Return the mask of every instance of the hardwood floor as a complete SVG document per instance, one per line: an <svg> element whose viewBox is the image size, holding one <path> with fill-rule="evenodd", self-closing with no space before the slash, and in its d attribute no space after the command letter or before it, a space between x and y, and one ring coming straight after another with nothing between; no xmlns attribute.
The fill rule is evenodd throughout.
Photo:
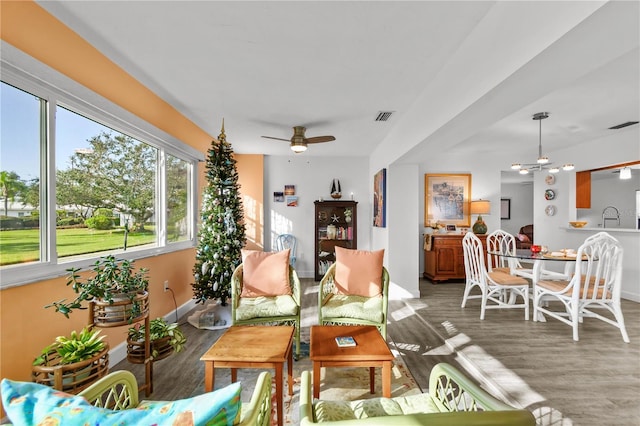
<svg viewBox="0 0 640 426"><path fill-rule="evenodd" d="M445 361L455 365L493 394L511 404L532 410L541 425L640 425L640 304L623 300L623 310L631 344L625 344L616 328L595 319L588 319L581 325L579 342L572 341L571 327L554 320L543 323L523 320L522 310L489 310L483 322L479 320L479 300L471 300L464 309L460 307L464 283L431 284L428 280L420 280L421 299L390 300L388 336L398 349L414 377L423 390L428 389L428 375L434 363ZM224 331L197 330L188 324L185 317L179 320L188 339L185 351L154 364L154 393L147 399L174 400L199 394L204 391L204 367L199 358ZM317 283L310 279L303 279L302 321L303 341L308 341L308 327L317 323ZM143 367L123 361L110 369L131 369L142 384L144 376ZM239 370L239 380L251 383L257 370ZM250 384L242 399L247 401L251 390ZM225 381L217 376L218 383Z"/></svg>
<svg viewBox="0 0 640 426"><path fill-rule="evenodd" d="M479 320L480 300L469 301L466 308L460 308L464 283L431 284L428 280L420 280L421 298L391 302L389 336L402 351L406 364L423 390L428 388L428 374L432 365L443 360L460 367L490 392L510 403L531 410L542 425L640 425L640 304L623 300L622 307L631 344L624 343L618 329L596 319L586 319L580 328L580 342L573 342L571 327L552 319L544 322L523 321L521 310L489 310L483 322Z"/></svg>

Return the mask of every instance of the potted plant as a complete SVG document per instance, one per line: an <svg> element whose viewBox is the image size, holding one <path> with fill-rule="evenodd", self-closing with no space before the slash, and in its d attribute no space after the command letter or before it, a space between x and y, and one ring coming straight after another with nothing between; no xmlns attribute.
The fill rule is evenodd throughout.
<svg viewBox="0 0 640 426"><path fill-rule="evenodd" d="M144 268L134 271L134 260L119 259L111 255L97 259L92 269L93 275L82 281L79 274L80 268L68 268L69 276L66 284L71 285L77 296L73 301L67 303L65 298L44 307L53 307L68 318L74 309L87 309L83 305L84 301L94 302L93 323L105 322L110 323L126 321L130 323L136 318L140 317L148 308L146 303L148 296L147 290L149 282L147 274L148 270Z"/></svg>
<svg viewBox="0 0 640 426"><path fill-rule="evenodd" d="M59 390L78 391L106 374L108 370L108 344L103 341L104 336L99 336L101 330L94 330L91 326L87 326L79 333L74 330L69 336L58 336L52 344L44 348L39 356L33 361L32 376L35 382L52 386Z"/></svg>
<svg viewBox="0 0 640 426"><path fill-rule="evenodd" d="M149 330L149 335L151 347L151 357L155 361L165 358L175 351L176 353L182 351L186 342L186 338L179 327L178 323L167 323L164 319L160 317L150 321ZM145 359L144 354L145 332L145 325L138 323L128 329L127 345L128 353L127 357L130 362L137 363L144 363Z"/></svg>

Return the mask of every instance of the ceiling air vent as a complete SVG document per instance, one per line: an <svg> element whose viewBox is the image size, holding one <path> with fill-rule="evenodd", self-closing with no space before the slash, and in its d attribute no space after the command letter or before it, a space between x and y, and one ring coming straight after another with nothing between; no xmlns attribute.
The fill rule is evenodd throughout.
<svg viewBox="0 0 640 426"><path fill-rule="evenodd" d="M630 121L628 122L622 123L608 128L612 130L619 129L633 125L640 123L637 121Z"/></svg>
<svg viewBox="0 0 640 426"><path fill-rule="evenodd" d="M388 121L393 113L393 111L380 111L377 115L374 121L378 122L381 121Z"/></svg>

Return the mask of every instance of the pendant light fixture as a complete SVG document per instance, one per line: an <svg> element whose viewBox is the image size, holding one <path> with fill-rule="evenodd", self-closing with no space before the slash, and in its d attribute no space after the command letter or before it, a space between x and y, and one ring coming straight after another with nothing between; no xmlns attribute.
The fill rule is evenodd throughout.
<svg viewBox="0 0 640 426"><path fill-rule="evenodd" d="M541 136L542 132L542 121L550 116L548 112L541 112L533 115L532 119L539 121L539 134L538 157L535 163L514 163L511 165L511 169L518 170L520 174L527 174L531 171L539 171L546 169L551 173L558 173L561 169L565 171L569 171L575 168L572 163L565 164L561 167L555 166L554 167L547 156L543 155L542 150Z"/></svg>
<svg viewBox="0 0 640 426"><path fill-rule="evenodd" d="M620 170L620 174L619 178L622 180L624 180L631 179L632 175L631 174L631 168L627 166L628 167L625 167Z"/></svg>

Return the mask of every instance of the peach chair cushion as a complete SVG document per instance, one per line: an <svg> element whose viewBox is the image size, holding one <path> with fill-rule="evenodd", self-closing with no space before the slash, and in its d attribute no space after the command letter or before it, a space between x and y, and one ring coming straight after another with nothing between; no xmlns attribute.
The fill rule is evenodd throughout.
<svg viewBox="0 0 640 426"><path fill-rule="evenodd" d="M292 295L289 279L289 261L290 249L277 252L266 252L250 250L242 250L243 272L241 297L255 298L261 296L269 296Z"/></svg>
<svg viewBox="0 0 640 426"><path fill-rule="evenodd" d="M384 249L375 251L352 250L336 246L335 248L336 258L336 265L334 282L338 294L356 295L367 297L372 297L380 295L382 291L382 277Z"/></svg>

